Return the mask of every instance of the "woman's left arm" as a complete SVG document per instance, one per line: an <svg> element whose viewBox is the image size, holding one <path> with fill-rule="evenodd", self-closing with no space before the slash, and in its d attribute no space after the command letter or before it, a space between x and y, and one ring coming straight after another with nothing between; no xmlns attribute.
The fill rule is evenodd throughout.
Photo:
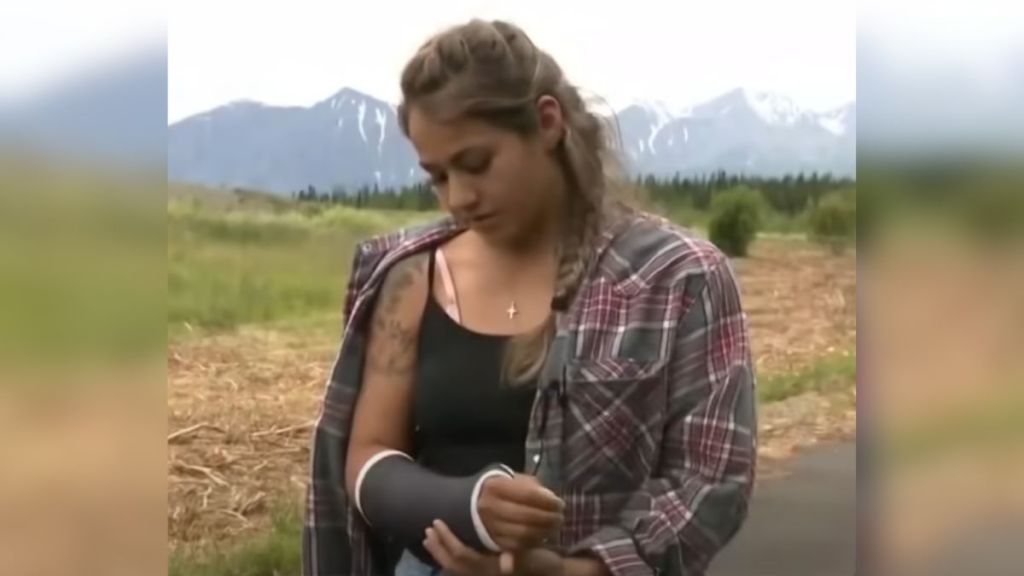
<svg viewBox="0 0 1024 576"><path fill-rule="evenodd" d="M659 470L631 496L616 525L604 527L572 548L569 554L585 554L600 559L613 576L645 576L690 573L703 573L716 553L735 536L746 518L756 467L756 434L755 379L750 351L748 329L734 273L727 259L723 255L703 273L688 278L686 291L697 295L684 310L677 329L669 371L669 405Z"/></svg>

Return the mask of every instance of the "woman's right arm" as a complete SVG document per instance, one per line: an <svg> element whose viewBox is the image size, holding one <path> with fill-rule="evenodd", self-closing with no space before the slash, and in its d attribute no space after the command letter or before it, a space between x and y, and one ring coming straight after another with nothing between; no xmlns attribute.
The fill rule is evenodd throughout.
<svg viewBox="0 0 1024 576"><path fill-rule="evenodd" d="M350 494L355 494L358 475L368 460L385 449L411 454L411 435L409 429L417 353L418 334L423 310L429 292L426 254L417 254L397 263L388 271L377 299L370 323L362 383L355 407L346 462L346 486Z"/></svg>

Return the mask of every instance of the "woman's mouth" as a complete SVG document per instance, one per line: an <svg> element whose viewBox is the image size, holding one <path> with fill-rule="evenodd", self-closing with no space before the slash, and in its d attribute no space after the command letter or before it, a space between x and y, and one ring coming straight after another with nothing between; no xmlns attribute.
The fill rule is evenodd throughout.
<svg viewBox="0 0 1024 576"><path fill-rule="evenodd" d="M471 217L470 223L475 226L486 225L494 219L495 213L488 213L490 214L485 214Z"/></svg>

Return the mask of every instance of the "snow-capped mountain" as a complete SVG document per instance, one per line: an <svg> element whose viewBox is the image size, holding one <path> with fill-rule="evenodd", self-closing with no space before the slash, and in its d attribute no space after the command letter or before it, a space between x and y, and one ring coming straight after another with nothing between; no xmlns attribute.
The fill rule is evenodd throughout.
<svg viewBox="0 0 1024 576"><path fill-rule="evenodd" d="M243 186L279 192L290 192L312 184L324 190L338 184L349 188L377 184L382 188L406 185L417 177L418 164L412 149L399 129L394 106L351 89L344 89L311 107L274 107L248 101L235 102L189 118L168 127L168 176L172 179L215 186Z"/></svg>
<svg viewBox="0 0 1024 576"><path fill-rule="evenodd" d="M630 171L663 175L676 173L689 174L714 171L720 169L730 172L770 176L801 172L831 172L838 176L852 176L855 170L856 104L852 103L832 111L821 113L802 109L783 96L737 89L675 115L667 114L663 106L632 105L619 113L622 147Z"/></svg>
<svg viewBox="0 0 1024 576"><path fill-rule="evenodd" d="M168 128L168 177L213 186L241 186L286 193L312 185L324 190L340 184L350 190L363 185L390 187L411 184L424 178L413 150L398 127L394 105L347 87L310 107L274 107L252 102L236 102L179 121ZM823 113L803 110L783 96L737 89L690 108L674 108L659 101L641 101L620 110L609 120L628 168L632 173L662 175L707 173L722 169L731 172L771 176L802 171L832 172L836 176L852 176L855 168L856 104Z"/></svg>

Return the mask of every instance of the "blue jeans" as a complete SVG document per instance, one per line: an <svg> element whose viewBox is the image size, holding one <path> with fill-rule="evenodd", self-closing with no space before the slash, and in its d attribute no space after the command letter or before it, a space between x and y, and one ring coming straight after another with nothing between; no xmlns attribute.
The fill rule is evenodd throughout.
<svg viewBox="0 0 1024 576"><path fill-rule="evenodd" d="M414 555L406 550L402 555L395 569L394 576L451 576L450 573L446 572L441 569L424 563Z"/></svg>

